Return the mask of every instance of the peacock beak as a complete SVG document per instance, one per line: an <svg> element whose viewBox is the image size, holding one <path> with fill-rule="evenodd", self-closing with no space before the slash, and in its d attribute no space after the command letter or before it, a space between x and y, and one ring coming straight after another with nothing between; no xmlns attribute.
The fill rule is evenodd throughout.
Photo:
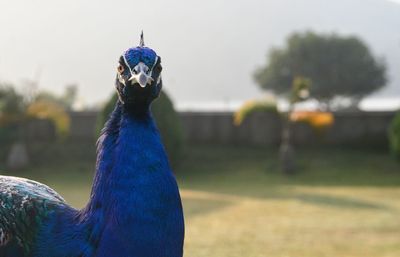
<svg viewBox="0 0 400 257"><path fill-rule="evenodd" d="M151 84L151 83L153 79L149 76L144 73L140 72L142 73L132 75L128 80L130 81L132 85L136 83L138 83L142 88L146 87L147 84Z"/></svg>
<svg viewBox="0 0 400 257"><path fill-rule="evenodd" d="M148 68L145 64L141 63L140 63L136 66L135 66L133 70L134 72L131 73L131 77L127 80L130 81L132 85L136 83L137 83L143 88L152 83L153 79L152 76L145 73L148 72L149 69Z"/></svg>

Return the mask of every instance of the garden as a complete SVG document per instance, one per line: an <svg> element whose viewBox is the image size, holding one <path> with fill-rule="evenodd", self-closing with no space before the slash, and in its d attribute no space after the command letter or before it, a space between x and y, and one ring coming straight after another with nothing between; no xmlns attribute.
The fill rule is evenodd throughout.
<svg viewBox="0 0 400 257"><path fill-rule="evenodd" d="M175 169L182 196L186 222L185 257L207 257L244 256L249 257L280 256L331 257L341 256L370 257L381 256L394 257L400 255L400 188L399 163L383 151L339 148L333 149L305 149L299 153L299 174L290 176L283 175L279 168L277 151L271 148L204 145L192 145L186 147L183 160ZM94 146L63 145L68 154L59 155L66 160L57 160L8 175L28 177L45 183L53 188L63 196L67 202L78 208L85 206L89 197L94 167ZM77 154L83 161L73 161ZM57 152L57 148L52 148L51 153Z"/></svg>

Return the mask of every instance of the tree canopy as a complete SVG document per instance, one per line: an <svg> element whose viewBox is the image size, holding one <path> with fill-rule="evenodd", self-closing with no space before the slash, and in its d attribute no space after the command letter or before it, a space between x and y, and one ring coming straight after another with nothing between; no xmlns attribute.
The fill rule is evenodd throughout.
<svg viewBox="0 0 400 257"><path fill-rule="evenodd" d="M15 126L24 126L23 123L30 119L46 119L51 121L55 126L57 134L62 137L66 136L69 130L70 120L67 110L70 110L75 99L76 93L76 86L68 86L65 91L64 95L60 96L55 95L52 93L43 91L35 93L31 98L27 96L26 92L19 92L14 85L6 83L0 83L0 135L0 141L4 141L4 137L14 138L16 131Z"/></svg>
<svg viewBox="0 0 400 257"><path fill-rule="evenodd" d="M355 36L343 37L333 34L316 34L312 32L307 32L303 33L295 33L289 36L286 45L282 48L274 48L270 51L267 59L267 63L264 67L260 67L255 73L255 81L264 89L269 89L279 95L284 95L290 93L292 82L296 77L306 77L312 80L312 86L310 89L311 96L321 101L328 101L336 96L353 98L358 99L382 87L386 84L386 69L383 60L376 59L371 53L367 45Z"/></svg>
<svg viewBox="0 0 400 257"><path fill-rule="evenodd" d="M26 107L26 103L23 96L18 93L11 84L1 83L0 84L0 121L2 117L9 116L17 117L23 115L24 112Z"/></svg>

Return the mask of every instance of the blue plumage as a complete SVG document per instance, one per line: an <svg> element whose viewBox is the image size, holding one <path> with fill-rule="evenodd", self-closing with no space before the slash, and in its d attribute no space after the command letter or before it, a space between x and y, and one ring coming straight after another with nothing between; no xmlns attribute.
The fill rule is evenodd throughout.
<svg viewBox="0 0 400 257"><path fill-rule="evenodd" d="M151 49L147 47L136 47L132 48L129 48L129 49L125 51L124 56L130 66L132 67L136 66L139 62L143 62L145 64L149 67L152 67L155 63L157 56L155 52Z"/></svg>
<svg viewBox="0 0 400 257"><path fill-rule="evenodd" d="M162 87L160 58L151 49L141 46L129 49L120 58L116 84L119 100L98 141L96 172L90 200L84 209L76 210L68 206L62 199L52 201L48 208L39 208L40 204L48 201L49 196L42 196L35 200L27 200L28 205L32 205L34 220L29 229L35 233L21 240L17 238L18 227L24 227L25 218L10 218L10 212L24 213L28 207L24 206L17 202L8 207L0 206L0 240L2 231L8 236L8 240L0 244L0 256L15 257L29 256L36 257L107 257L113 256L134 257L183 257L184 225L182 208L179 191L158 132L150 112L150 104L158 95ZM17 193L18 197L7 194L3 188L14 191L21 186L16 180L17 187L10 186L10 180L5 179L3 183L0 179L0 201L7 201L33 194L44 189L40 187L27 188ZM16 223L17 228L9 229L11 223ZM132 70L131 74L126 74L125 70Z"/></svg>

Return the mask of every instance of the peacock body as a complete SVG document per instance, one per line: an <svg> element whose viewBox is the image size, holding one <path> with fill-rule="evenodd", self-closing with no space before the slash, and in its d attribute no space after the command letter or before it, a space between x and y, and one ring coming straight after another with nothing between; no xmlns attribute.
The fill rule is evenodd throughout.
<svg viewBox="0 0 400 257"><path fill-rule="evenodd" d="M116 87L119 97L114 110L106 124L98 141L96 169L90 200L85 208L78 210L71 207L54 191L41 183L21 178L0 176L0 257L108 257L112 256L129 257L183 257L184 223L181 201L177 184L172 172L157 129L150 112L150 104L159 94L162 87L161 72L161 59L152 49L148 48L141 42L140 46L126 50L119 60Z"/></svg>

